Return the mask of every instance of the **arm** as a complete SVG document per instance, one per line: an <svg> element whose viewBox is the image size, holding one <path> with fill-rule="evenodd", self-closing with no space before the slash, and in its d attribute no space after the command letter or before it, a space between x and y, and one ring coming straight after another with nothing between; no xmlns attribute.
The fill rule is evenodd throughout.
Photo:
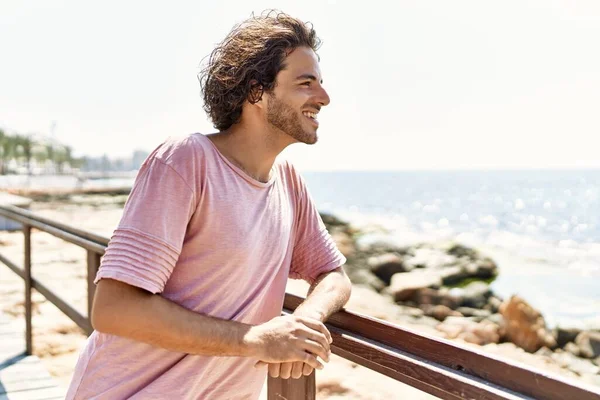
<svg viewBox="0 0 600 400"><path fill-rule="evenodd" d="M152 294L144 290L116 280L102 279L98 284L95 295L91 320L95 329L101 332L117 335L174 351L212 356L243 356L261 358L265 357L273 360L284 359L297 361L301 359L318 368L322 367L313 354L324 356L329 346L328 332L322 324L300 317L278 317L264 324L254 326L234 321L223 320L193 312L159 295Z"/></svg>
<svg viewBox="0 0 600 400"><path fill-rule="evenodd" d="M342 267L338 268L329 272L320 275L313 283L309 289L307 299L294 311L294 315L305 316L324 322L334 313L340 310L346 304L350 297L352 286L350 281Z"/></svg>
<svg viewBox="0 0 600 400"><path fill-rule="evenodd" d="M309 289L307 298L301 305L297 307L293 314L297 316L307 317L313 319L324 322L333 314L338 311L346 304L350 297L352 285L350 281L342 267L336 269L318 276ZM268 364L269 374L275 378L280 377L284 379L292 378L297 379L303 375L308 377L315 369L306 363L298 362L268 363L261 359L256 365L256 367ZM329 361L329 353L327 358L322 358L326 361Z"/></svg>

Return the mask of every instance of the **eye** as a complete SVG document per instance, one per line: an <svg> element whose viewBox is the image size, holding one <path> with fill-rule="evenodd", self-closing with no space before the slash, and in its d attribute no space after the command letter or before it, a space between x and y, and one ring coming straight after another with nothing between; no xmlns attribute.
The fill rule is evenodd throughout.
<svg viewBox="0 0 600 400"><path fill-rule="evenodd" d="M305 86L310 87L311 83L311 81L309 81L301 83L302 86Z"/></svg>

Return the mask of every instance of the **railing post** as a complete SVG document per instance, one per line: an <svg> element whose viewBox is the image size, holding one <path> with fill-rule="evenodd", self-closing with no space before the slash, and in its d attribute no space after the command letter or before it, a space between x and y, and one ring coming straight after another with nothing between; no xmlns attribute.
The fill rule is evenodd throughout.
<svg viewBox="0 0 600 400"><path fill-rule="evenodd" d="M100 260L101 256L97 253L91 250L87 250L87 291L88 297L87 301L88 309L88 319L91 324L91 316L94 296L95 290L95 286L94 281L98 270L100 265Z"/></svg>
<svg viewBox="0 0 600 400"><path fill-rule="evenodd" d="M315 371L311 375L302 377L298 379L285 379L268 377L267 387L268 393L267 400L315 400L316 397Z"/></svg>
<svg viewBox="0 0 600 400"><path fill-rule="evenodd" d="M24 245L24 262L25 304L25 325L26 353L29 355L33 354L32 335L32 290L31 267L31 226L23 223Z"/></svg>

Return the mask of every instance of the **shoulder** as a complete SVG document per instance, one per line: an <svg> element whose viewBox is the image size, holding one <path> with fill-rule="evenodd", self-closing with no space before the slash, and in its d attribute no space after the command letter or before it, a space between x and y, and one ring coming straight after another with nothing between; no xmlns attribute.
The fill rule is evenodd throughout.
<svg viewBox="0 0 600 400"><path fill-rule="evenodd" d="M173 136L169 137L153 150L141 167L166 169L167 168L176 172L190 187L194 187L205 170L206 154L208 150L209 140L202 134L197 133L183 136Z"/></svg>
<svg viewBox="0 0 600 400"><path fill-rule="evenodd" d="M280 176L282 181L292 193L296 194L298 197L302 197L306 189L306 185L304 180L302 176L295 166L289 161L284 159L285 160L278 160L277 164Z"/></svg>
<svg viewBox="0 0 600 400"><path fill-rule="evenodd" d="M170 136L154 150L148 158L151 159L156 159L168 165L177 169L183 167L189 166L206 152L208 139L202 135L197 133L195 134L180 136Z"/></svg>

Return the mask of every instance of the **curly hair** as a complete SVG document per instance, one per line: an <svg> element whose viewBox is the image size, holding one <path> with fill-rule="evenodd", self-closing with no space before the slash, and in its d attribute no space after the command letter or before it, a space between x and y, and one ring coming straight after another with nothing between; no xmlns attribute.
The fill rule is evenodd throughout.
<svg viewBox="0 0 600 400"><path fill-rule="evenodd" d="M225 39L214 49L208 58L207 64L198 75L204 102L204 108L216 128L221 131L227 129L240 120L242 112L242 105L247 100L253 104L259 101L264 93L274 90L276 75L285 68L284 59L289 53L299 47L311 47L316 53L321 43L312 25L275 10L272 10L250 18L235 26Z"/></svg>

